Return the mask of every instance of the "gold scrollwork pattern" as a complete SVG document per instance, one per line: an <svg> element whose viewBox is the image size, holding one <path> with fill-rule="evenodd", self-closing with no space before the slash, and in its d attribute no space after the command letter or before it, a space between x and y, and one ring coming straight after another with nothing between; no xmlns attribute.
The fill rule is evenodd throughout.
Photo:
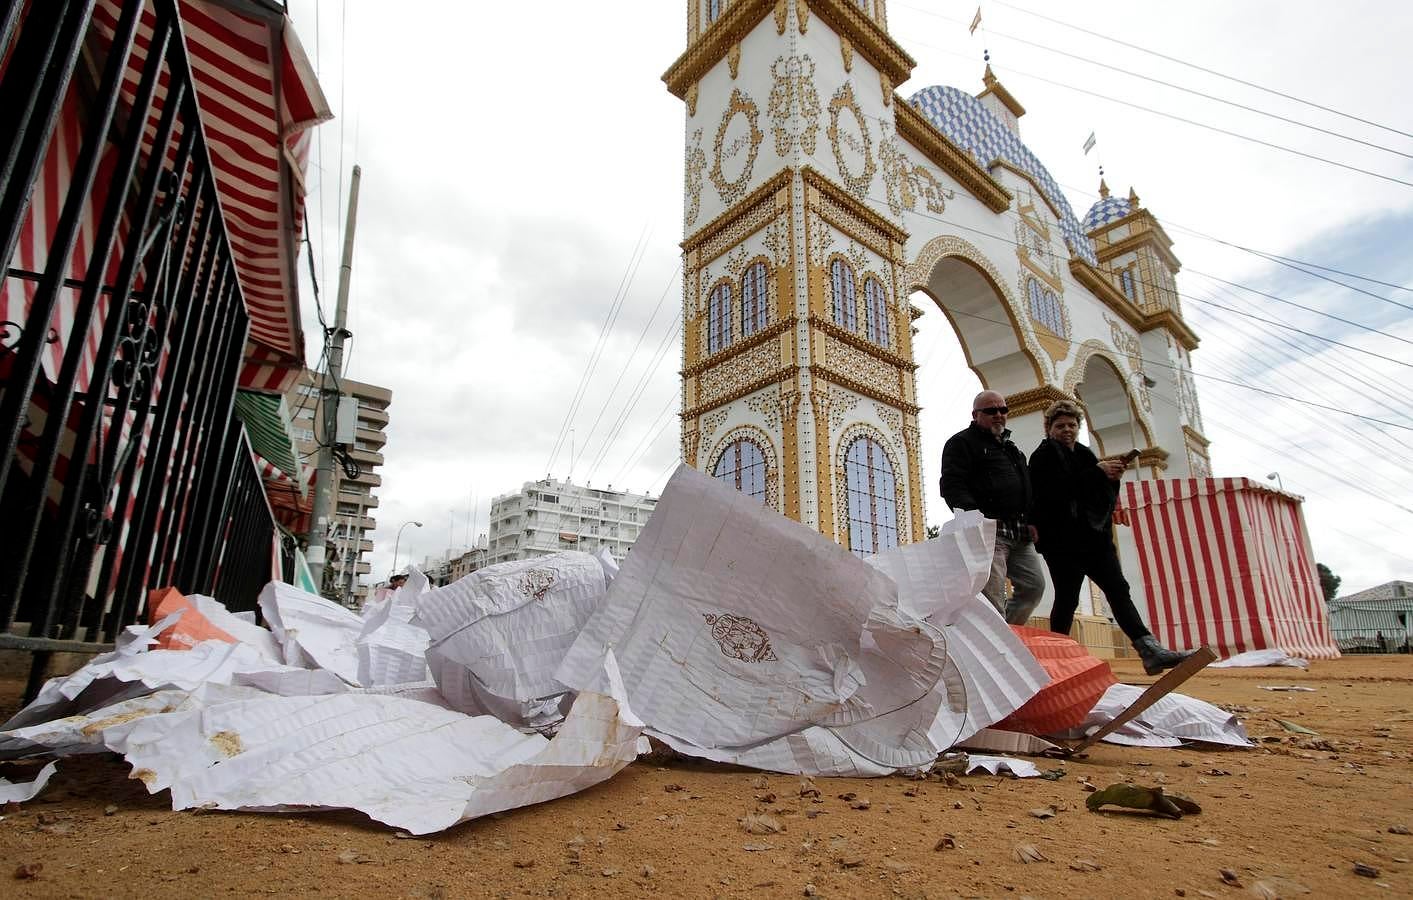
<svg viewBox="0 0 1413 900"><path fill-rule="evenodd" d="M704 471L708 474L714 474L717 465L728 448L737 441L744 439L752 441L760 448L765 458L766 470L766 503L773 509L780 511L778 456L773 439L764 431L752 425L741 425L731 429L717 441L710 454Z"/></svg>
<svg viewBox="0 0 1413 900"><path fill-rule="evenodd" d="M873 390L886 397L897 397L899 393L899 370L892 365L829 335L819 335L825 365L842 376Z"/></svg>
<svg viewBox="0 0 1413 900"><path fill-rule="evenodd" d="M833 96L829 105L830 123L828 133L841 180L848 191L859 199L865 198L877 167L873 152L873 141L864 116L856 100L851 82L846 82Z"/></svg>
<svg viewBox="0 0 1413 900"><path fill-rule="evenodd" d="M767 341L728 358L706 370L699 377L698 405L710 405L719 398L728 396L746 387L763 375L779 368L779 349L776 341Z"/></svg>
<svg viewBox="0 0 1413 900"><path fill-rule="evenodd" d="M758 106L739 89L733 89L729 102L720 122L714 141L714 159L710 177L723 202L729 205L741 199L746 194L763 135L757 125L759 114ZM733 164L743 153L745 158L735 179L726 174L727 163ZM745 122L744 127L734 136L729 134L734 121L739 117Z"/></svg>
<svg viewBox="0 0 1413 900"><path fill-rule="evenodd" d="M789 0L776 0L774 11L774 16L778 35L783 35L788 24Z"/></svg>
<svg viewBox="0 0 1413 900"><path fill-rule="evenodd" d="M689 144L686 161L686 226L690 227L695 224L700 213L702 191L704 184L703 176L707 165L705 153L701 145L703 134L702 129L696 129L693 134Z"/></svg>
<svg viewBox="0 0 1413 900"><path fill-rule="evenodd" d="M1150 391L1139 375L1143 370L1142 348L1138 337L1118 321L1105 313L1103 317L1110 328L1113 344L1130 364L1130 377L1136 379L1133 385L1145 410L1152 412L1152 401Z"/></svg>
<svg viewBox="0 0 1413 900"><path fill-rule="evenodd" d="M700 432L702 440L709 440L729 415L730 407L728 406L702 416L700 422Z"/></svg>
<svg viewBox="0 0 1413 900"><path fill-rule="evenodd" d="M815 152L822 108L814 81L815 61L809 56L779 56L772 65L773 85L768 99L767 112L772 124L776 155L785 156L796 146L807 156ZM800 123L798 129L790 127L793 119Z"/></svg>
<svg viewBox="0 0 1413 900"><path fill-rule="evenodd" d="M879 140L879 155L889 209L894 216L900 216L904 210L914 211L919 197L923 200L928 211L939 214L945 212L946 201L955 198L955 192L946 189L934 174L924 166L911 164L896 138L890 135Z"/></svg>
<svg viewBox="0 0 1413 900"><path fill-rule="evenodd" d="M861 399L858 395L838 387L831 386L827 389L830 397L830 413L829 422L831 430L837 430L843 425L845 417L856 408Z"/></svg>
<svg viewBox="0 0 1413 900"><path fill-rule="evenodd" d="M782 401L775 388L769 390L750 395L745 401L747 407L758 415L772 431L778 431L781 426L781 411Z"/></svg>
<svg viewBox="0 0 1413 900"><path fill-rule="evenodd" d="M788 224L781 218L777 218L767 226L764 240L765 245L771 256L771 261L774 267L779 268L789 265L790 244Z"/></svg>
<svg viewBox="0 0 1413 900"><path fill-rule="evenodd" d="M895 437L901 437L903 433L903 423L902 414L897 410L874 401L873 406L875 411L879 418Z"/></svg>

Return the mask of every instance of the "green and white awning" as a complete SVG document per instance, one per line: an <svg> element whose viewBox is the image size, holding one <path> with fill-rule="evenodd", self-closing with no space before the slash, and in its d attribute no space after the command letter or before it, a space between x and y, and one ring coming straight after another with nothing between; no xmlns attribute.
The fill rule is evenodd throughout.
<svg viewBox="0 0 1413 900"><path fill-rule="evenodd" d="M268 480L289 480L303 496L306 488L298 448L294 439L289 412L284 397L239 390L235 399L235 412L245 426L253 449L270 470L263 473Z"/></svg>

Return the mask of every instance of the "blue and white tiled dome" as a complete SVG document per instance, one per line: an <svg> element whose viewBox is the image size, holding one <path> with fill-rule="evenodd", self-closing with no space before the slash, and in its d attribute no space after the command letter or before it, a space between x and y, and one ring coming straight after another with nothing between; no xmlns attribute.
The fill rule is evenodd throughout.
<svg viewBox="0 0 1413 900"><path fill-rule="evenodd" d="M1126 216L1131 212L1131 205L1128 199L1115 196L1102 196L1090 209L1084 218L1083 225L1086 232L1092 231Z"/></svg>
<svg viewBox="0 0 1413 900"><path fill-rule="evenodd" d="M1031 176L1054 207L1060 211L1061 230L1071 253L1091 265L1098 265L1094 249L1068 201L1042 163L1013 133L976 98L958 89L947 86L931 86L918 91L908 101L959 148L972 154L983 167L989 167L996 159L1002 159Z"/></svg>

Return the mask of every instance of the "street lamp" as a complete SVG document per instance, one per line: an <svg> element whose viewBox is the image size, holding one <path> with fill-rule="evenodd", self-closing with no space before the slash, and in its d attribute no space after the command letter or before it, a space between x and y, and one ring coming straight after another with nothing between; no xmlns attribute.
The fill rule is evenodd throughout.
<svg viewBox="0 0 1413 900"><path fill-rule="evenodd" d="M1275 472L1273 471L1266 476L1266 480L1270 481L1273 480L1277 483L1279 489L1283 492L1284 490L1279 472Z"/></svg>
<svg viewBox="0 0 1413 900"><path fill-rule="evenodd" d="M408 520L400 526L395 543L394 562L392 570L395 575L397 568L397 564L399 552L401 535L404 529L409 525L413 525L420 528L424 525L419 521Z"/></svg>

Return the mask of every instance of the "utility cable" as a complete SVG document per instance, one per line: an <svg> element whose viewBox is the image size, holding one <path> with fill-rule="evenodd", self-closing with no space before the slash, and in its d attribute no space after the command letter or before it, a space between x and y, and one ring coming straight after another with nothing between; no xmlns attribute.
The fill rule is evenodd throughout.
<svg viewBox="0 0 1413 900"><path fill-rule="evenodd" d="M1054 18L1001 0L994 0L999 5L1102 40L1113 43L1233 82L1341 117L1406 137L1413 138L1413 134L1287 93L1277 89L1268 87L1157 51Z"/></svg>
<svg viewBox="0 0 1413 900"><path fill-rule="evenodd" d="M1172 89L1258 115L1314 131L1329 136L1413 160L1413 154L1375 143L1202 91L1173 82L1129 70L1091 57L1065 51L1045 44L991 29L988 33L1040 50ZM963 25L968 24L961 20L905 4L898 5L941 20Z"/></svg>

